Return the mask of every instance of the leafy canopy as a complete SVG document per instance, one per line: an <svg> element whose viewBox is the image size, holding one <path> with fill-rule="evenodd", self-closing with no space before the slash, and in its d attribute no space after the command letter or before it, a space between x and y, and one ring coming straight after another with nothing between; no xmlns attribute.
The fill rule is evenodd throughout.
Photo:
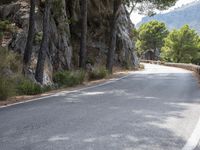
<svg viewBox="0 0 200 150"><path fill-rule="evenodd" d="M151 50L155 52L156 50L160 50L162 47L164 43L164 38L166 38L169 32L164 23L157 21L151 21L149 22L144 24L140 26L139 30L138 31L138 39L136 43L136 47L140 55L146 51Z"/></svg>
<svg viewBox="0 0 200 150"><path fill-rule="evenodd" d="M188 25L186 25L181 28L182 29L177 30L173 30L167 37L165 40L165 43L163 48L162 49L161 57L165 60L168 61L180 63L197 63L194 61L200 60L200 39L198 35L195 31L195 30L190 29Z"/></svg>
<svg viewBox="0 0 200 150"><path fill-rule="evenodd" d="M167 9L172 6L178 1L176 0L124 0L124 1L128 7L132 7L131 8L130 14L134 9L138 10L140 14L143 14L151 16L155 14L155 10L163 10Z"/></svg>

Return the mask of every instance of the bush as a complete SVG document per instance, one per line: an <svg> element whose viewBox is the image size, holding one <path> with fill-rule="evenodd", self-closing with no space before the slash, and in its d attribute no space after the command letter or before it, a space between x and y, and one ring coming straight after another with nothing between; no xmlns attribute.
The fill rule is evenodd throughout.
<svg viewBox="0 0 200 150"><path fill-rule="evenodd" d="M67 87L76 86L74 85L82 84L85 78L85 72L83 71L59 71L61 72L56 72L53 77L54 82L58 84L59 87Z"/></svg>
<svg viewBox="0 0 200 150"><path fill-rule="evenodd" d="M1 20L0 23L0 31L3 32L11 32L11 33L15 31L15 29L16 29L14 25L12 24L11 23L9 20Z"/></svg>
<svg viewBox="0 0 200 150"><path fill-rule="evenodd" d="M16 73L21 72L22 65L21 60L21 56L20 56L17 54L13 52L8 50L8 49L0 47L0 74L4 74L4 72L3 71L7 69L13 71L11 72Z"/></svg>
<svg viewBox="0 0 200 150"><path fill-rule="evenodd" d="M43 32L38 32L35 34L34 41L35 44L40 44L42 40L43 34Z"/></svg>
<svg viewBox="0 0 200 150"><path fill-rule="evenodd" d="M37 84L30 80L25 78L21 78L16 88L17 88L17 93L20 95L32 95L41 94L43 91L42 87L38 84Z"/></svg>
<svg viewBox="0 0 200 150"><path fill-rule="evenodd" d="M6 100L7 98L15 95L15 88L12 80L2 76L0 76L0 101L2 100Z"/></svg>
<svg viewBox="0 0 200 150"><path fill-rule="evenodd" d="M105 67L97 67L95 68L91 71L88 73L89 80L103 79L104 78L108 75L108 72Z"/></svg>
<svg viewBox="0 0 200 150"><path fill-rule="evenodd" d="M142 63L141 65L140 63L139 68L143 70L144 68L145 70L145 67Z"/></svg>

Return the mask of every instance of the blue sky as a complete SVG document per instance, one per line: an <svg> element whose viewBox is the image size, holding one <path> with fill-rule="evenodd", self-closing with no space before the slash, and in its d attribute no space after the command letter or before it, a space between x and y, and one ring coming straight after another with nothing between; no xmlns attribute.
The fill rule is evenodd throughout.
<svg viewBox="0 0 200 150"><path fill-rule="evenodd" d="M168 10L163 12L163 13L171 11L176 8L179 7L183 6L182 5L190 3L194 1L198 1L196 0L178 0L175 6L174 6ZM135 24L139 23L144 16L143 15L139 15L135 10L131 15L131 19L134 24Z"/></svg>

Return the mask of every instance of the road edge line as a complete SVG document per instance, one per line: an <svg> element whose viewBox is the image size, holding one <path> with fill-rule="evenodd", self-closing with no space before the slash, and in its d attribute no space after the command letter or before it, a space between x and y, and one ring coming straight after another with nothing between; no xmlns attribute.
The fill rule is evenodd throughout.
<svg viewBox="0 0 200 150"><path fill-rule="evenodd" d="M190 137L187 141L187 142L183 148L181 149L184 150L194 150L197 146L199 144L200 138L200 117L199 119L195 127L195 128L192 133Z"/></svg>
<svg viewBox="0 0 200 150"><path fill-rule="evenodd" d="M32 99L19 102L10 104L4 106L0 106L0 110L1 109L9 107L18 105L32 102L40 100L49 98L54 97L61 96L63 94L68 94L76 92L84 91L85 90L92 89L98 87L99 87L113 83L128 77L133 74L137 72L139 71L137 71L133 72L132 70L129 74L119 78L114 79L110 79L104 83L99 84L92 86L87 87L75 90L69 91L64 91L60 92L50 95L37 98Z"/></svg>

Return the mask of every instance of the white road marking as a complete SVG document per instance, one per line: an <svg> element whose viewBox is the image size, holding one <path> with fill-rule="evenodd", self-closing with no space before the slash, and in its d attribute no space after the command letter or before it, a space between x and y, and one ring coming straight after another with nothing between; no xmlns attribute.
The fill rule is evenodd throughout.
<svg viewBox="0 0 200 150"><path fill-rule="evenodd" d="M97 139L95 138L90 138L82 140L87 143L90 143L95 141Z"/></svg>
<svg viewBox="0 0 200 150"><path fill-rule="evenodd" d="M51 142L60 141L65 141L69 140L69 137L66 137L56 136L54 137L53 137L47 140Z"/></svg>
<svg viewBox="0 0 200 150"><path fill-rule="evenodd" d="M54 94L47 96L42 97L29 100L15 103L6 105L4 106L0 106L0 110L1 108L5 108L17 105L31 102L35 101L49 98L53 97L62 96L65 94L68 94L82 91L95 88L98 87L99 87L110 84L111 83L113 83L128 77L134 73L139 72L137 71L133 72L129 72L131 73L127 75L120 78L115 79L111 79L104 83L93 86L91 86L84 88L76 90L68 91L64 91Z"/></svg>
<svg viewBox="0 0 200 150"><path fill-rule="evenodd" d="M184 147L183 146L182 150L194 150L197 146L200 140L200 117L199 120L194 130L193 131L193 132L191 136L188 140Z"/></svg>

